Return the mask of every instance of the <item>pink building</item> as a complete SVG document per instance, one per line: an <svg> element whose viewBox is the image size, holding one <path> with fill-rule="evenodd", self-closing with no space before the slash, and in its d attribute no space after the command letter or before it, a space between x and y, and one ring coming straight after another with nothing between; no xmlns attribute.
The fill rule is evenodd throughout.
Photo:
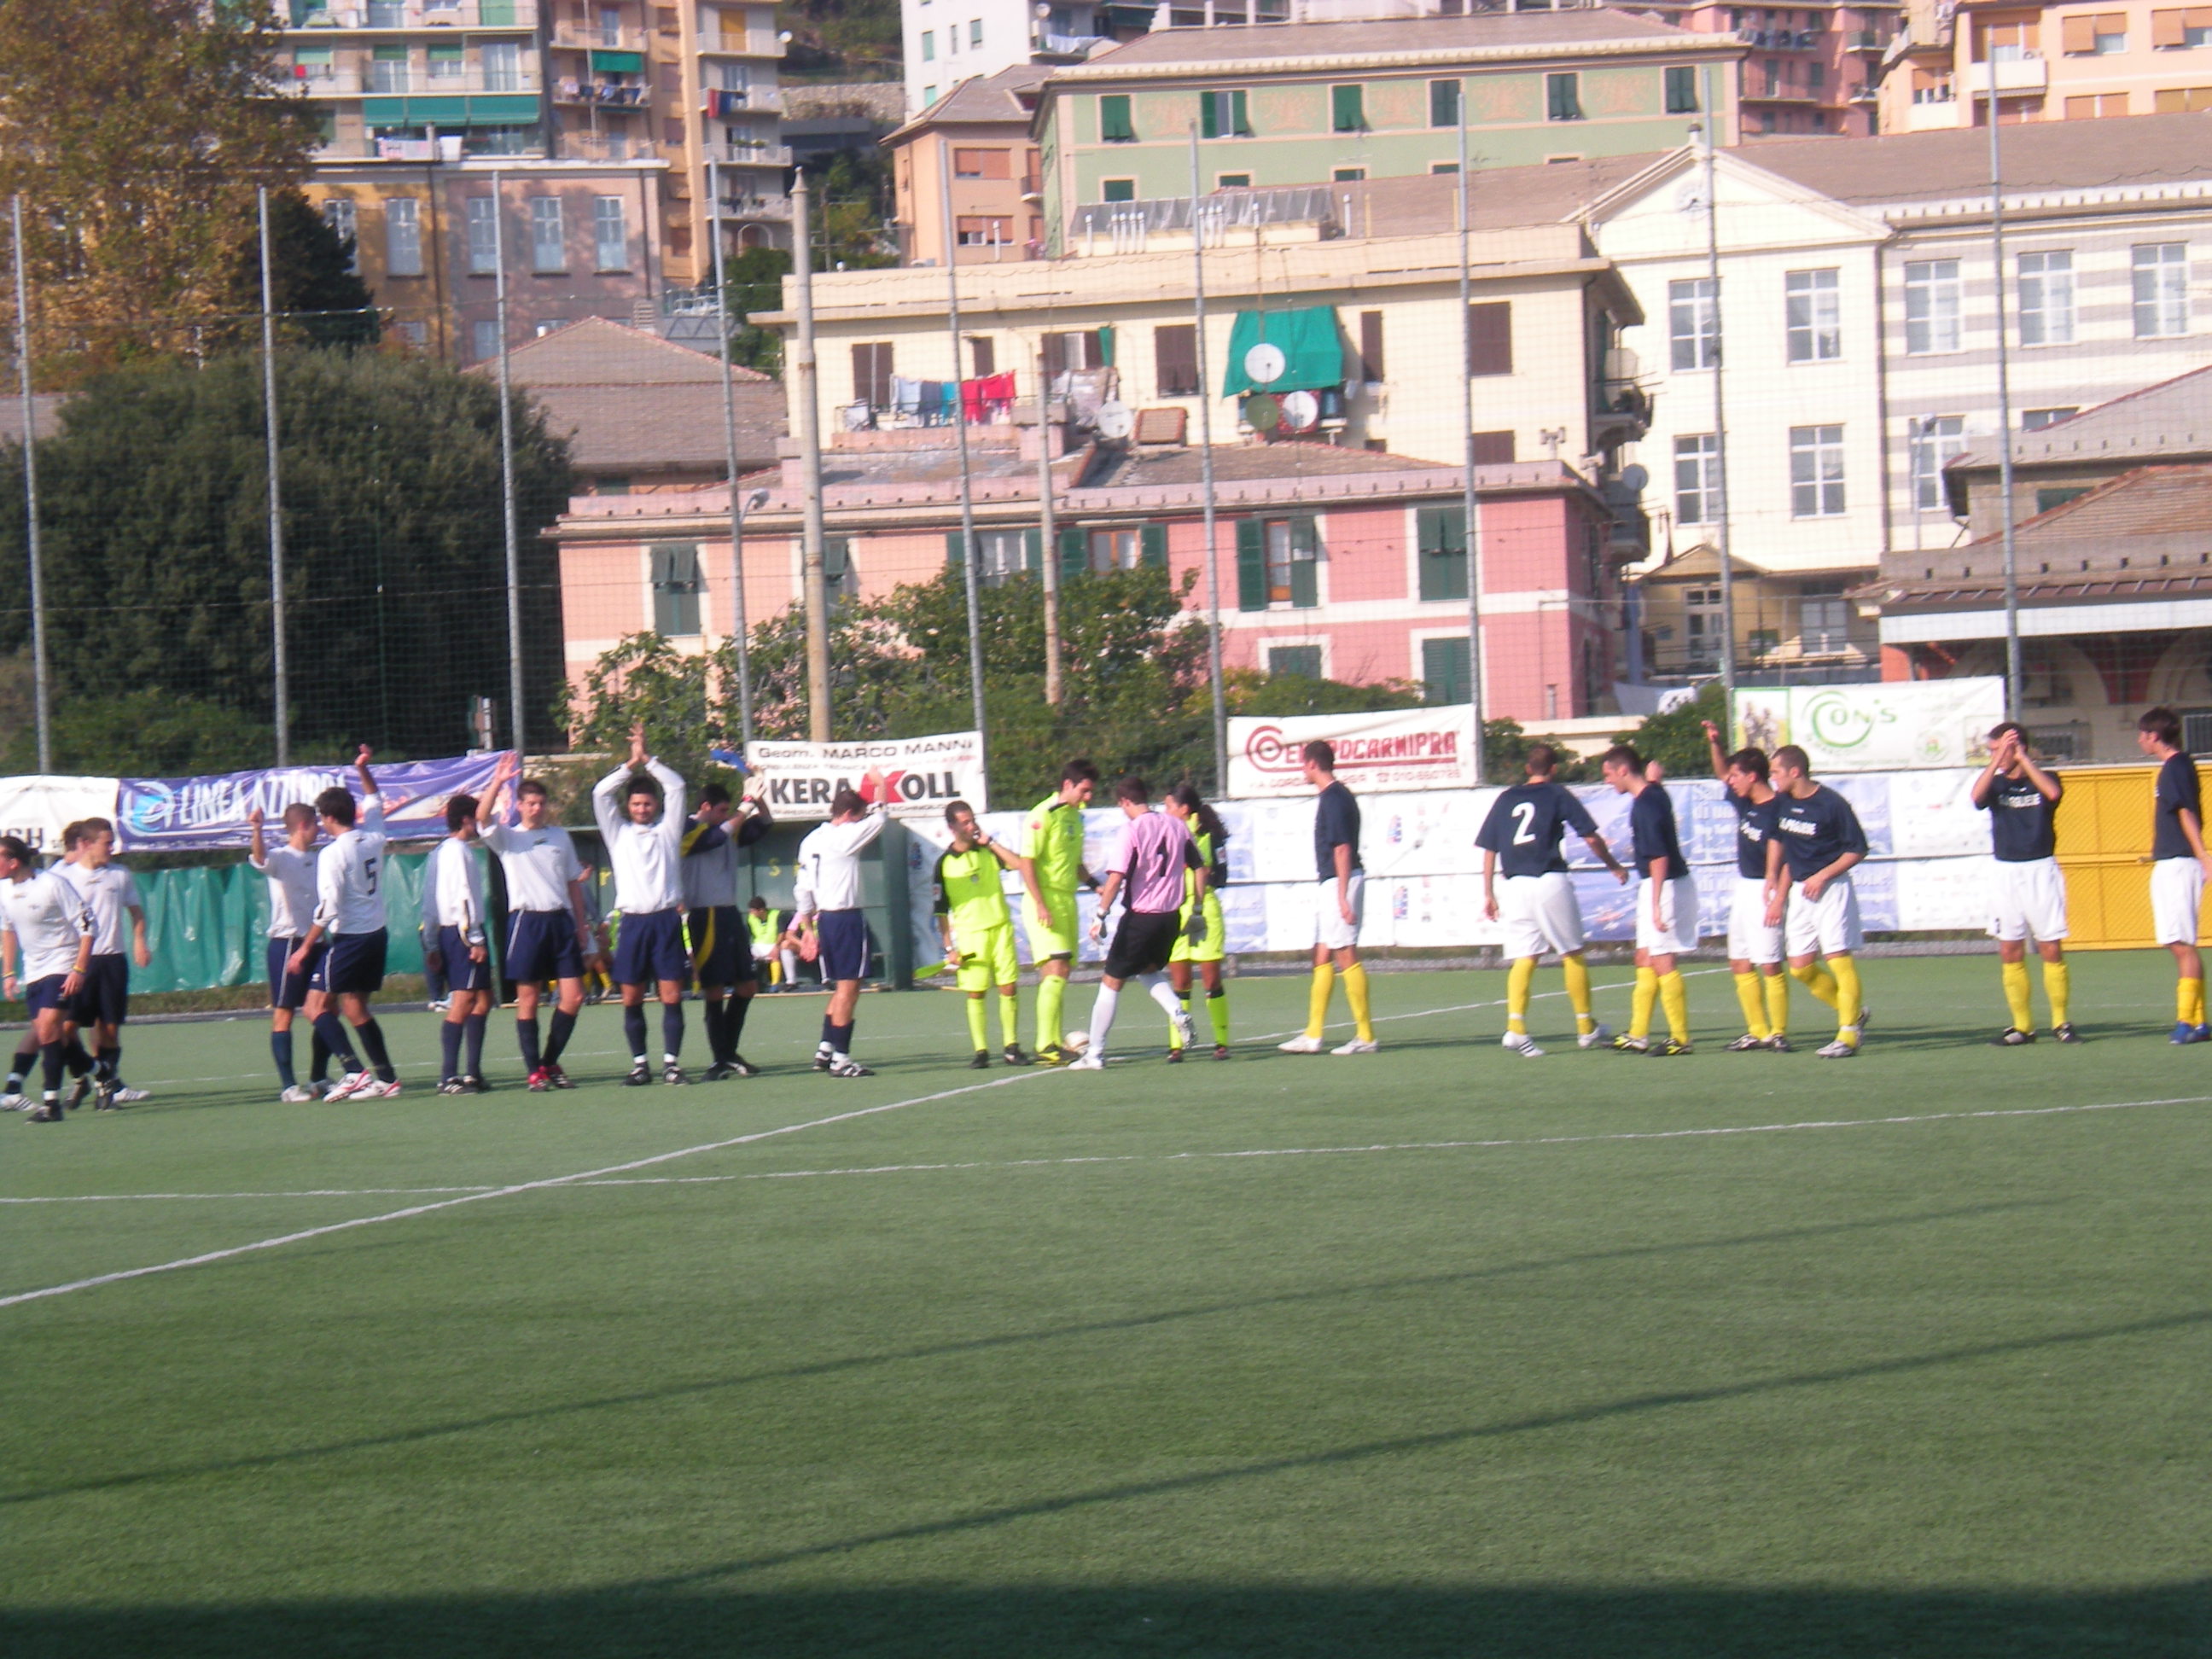
<svg viewBox="0 0 2212 1659"><path fill-rule="evenodd" d="M1704 0L1660 0L1644 8L1674 26L1697 32L1731 35L1750 48L1738 67L1741 142L1749 143L1764 136L1869 136L1876 131L1875 98L1885 52L1898 32L1903 7L1897 0L1857 0L1853 3L1778 6L1706 3Z"/></svg>

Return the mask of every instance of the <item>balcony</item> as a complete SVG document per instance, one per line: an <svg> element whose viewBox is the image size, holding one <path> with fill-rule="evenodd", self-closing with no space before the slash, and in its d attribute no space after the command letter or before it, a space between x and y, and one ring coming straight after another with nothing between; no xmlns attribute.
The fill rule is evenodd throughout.
<svg viewBox="0 0 2212 1659"><path fill-rule="evenodd" d="M356 72L340 71L329 82L312 80L295 83L309 89L305 95L362 95L372 97L429 97L469 94L506 94L537 95L542 89L541 78L534 73L485 75L481 70L447 75L372 75L365 80Z"/></svg>
<svg viewBox="0 0 2212 1659"><path fill-rule="evenodd" d="M1914 132L1953 129L1965 125L1956 100L1914 101L1908 108L1905 125L1906 131Z"/></svg>
<svg viewBox="0 0 2212 1659"><path fill-rule="evenodd" d="M738 145L708 143L702 146L702 161L718 162L726 167L787 167L793 165L793 153L790 146L776 144Z"/></svg>
<svg viewBox="0 0 2212 1659"><path fill-rule="evenodd" d="M628 109L645 107L650 101L650 91L641 80L636 82L562 79L554 83L552 97L556 105Z"/></svg>
<svg viewBox="0 0 2212 1659"><path fill-rule="evenodd" d="M1094 35L1064 35L1041 32L1035 37L1034 50L1045 56L1078 59L1086 58L1095 47L1102 44L1112 44L1110 37Z"/></svg>
<svg viewBox="0 0 2212 1659"><path fill-rule="evenodd" d="M2029 53L2014 60L1997 60L1994 64L1997 93L2001 95L2009 93L2043 93L2048 88L2049 78L2047 62L2038 53ZM1984 62L1972 65L1965 76L1973 96L1986 98L1990 65Z"/></svg>
<svg viewBox="0 0 2212 1659"><path fill-rule="evenodd" d="M738 57L775 59L784 58L787 49L780 36L772 33L731 33L701 37L698 51L702 55Z"/></svg>
<svg viewBox="0 0 2212 1659"><path fill-rule="evenodd" d="M566 21L554 27L549 43L554 49L573 51L621 51L641 53L649 50L647 37L641 30L625 29L604 30Z"/></svg>
<svg viewBox="0 0 2212 1659"><path fill-rule="evenodd" d="M714 217L722 222L789 222L793 217L793 205L788 196L740 195L726 195L714 204Z"/></svg>
<svg viewBox="0 0 2212 1659"><path fill-rule="evenodd" d="M605 134L584 131L572 131L560 134L560 148L565 158L616 163L657 160L659 149L650 142L618 134Z"/></svg>
<svg viewBox="0 0 2212 1659"><path fill-rule="evenodd" d="M356 31L392 32L444 28L525 32L534 32L538 25L538 7L529 0L458 0L453 4L366 4L334 6L295 15L291 32Z"/></svg>
<svg viewBox="0 0 2212 1659"><path fill-rule="evenodd" d="M1744 28L1734 31L1735 38L1745 44L1765 50L1816 50L1823 41L1823 32L1812 30L1765 29Z"/></svg>
<svg viewBox="0 0 2212 1659"><path fill-rule="evenodd" d="M781 113L785 106L780 89L772 88L707 88L703 93L702 112L710 118L737 117L750 113Z"/></svg>
<svg viewBox="0 0 2212 1659"><path fill-rule="evenodd" d="M1879 31L1866 29L1844 31L1844 43L1846 50L1887 52L1891 41Z"/></svg>
<svg viewBox="0 0 2212 1659"><path fill-rule="evenodd" d="M1601 377L1593 384L1591 400L1591 446L1594 450L1641 439L1649 426L1652 410L1651 398L1640 383L1640 362L1635 351L1617 346L1606 352Z"/></svg>

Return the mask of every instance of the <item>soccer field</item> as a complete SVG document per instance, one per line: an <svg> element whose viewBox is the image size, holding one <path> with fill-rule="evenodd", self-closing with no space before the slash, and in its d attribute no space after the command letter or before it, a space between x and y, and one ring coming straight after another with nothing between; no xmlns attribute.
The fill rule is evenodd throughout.
<svg viewBox="0 0 2212 1659"><path fill-rule="evenodd" d="M1258 1039L1303 1023L1302 979L1232 981L1238 1054L1164 1067L1158 1012L1127 997L1109 1073L966 1072L960 1009L943 993L864 998L857 1048L880 1074L846 1084L807 1073L820 999L762 1002L744 1046L769 1073L749 1083L622 1090L617 1012L588 1011L569 1065L591 1087L546 1097L520 1089L508 1018L493 1019L497 1094L439 1098L429 1017L388 1019L409 1092L388 1103L276 1105L259 1021L133 1028L125 1070L154 1102L50 1127L0 1119L0 1327L5 1529L0 1652L40 1655L681 1655L2192 1656L2212 1651L2211 1053L2168 1046L2172 969L2161 952L2076 960L2077 1047L1985 1048L2003 1018L1993 957L1870 961L1875 1025L1858 1060L1721 1053L1735 1014L1726 970L1690 979L1698 1053L1666 1061L1575 1050L1555 969L1539 975L1537 1063L1500 1051L1502 973L1379 975L1380 1056L1289 1058ZM1625 1019L1630 969L1599 969L1601 1018ZM1797 1035L1828 1031L1801 991Z"/></svg>

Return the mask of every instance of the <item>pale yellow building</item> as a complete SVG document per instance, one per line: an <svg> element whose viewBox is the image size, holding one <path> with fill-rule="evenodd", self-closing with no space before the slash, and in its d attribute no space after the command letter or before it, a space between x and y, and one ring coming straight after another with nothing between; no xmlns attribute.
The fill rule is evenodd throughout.
<svg viewBox="0 0 2212 1659"><path fill-rule="evenodd" d="M1908 0L1905 26L1885 57L1879 93L1880 130L1886 134L1984 125L1993 84L2000 122L2011 123L2212 111L2212 8L2174 6L2151 0L2107 0L2097 4L2018 5L1975 0Z"/></svg>

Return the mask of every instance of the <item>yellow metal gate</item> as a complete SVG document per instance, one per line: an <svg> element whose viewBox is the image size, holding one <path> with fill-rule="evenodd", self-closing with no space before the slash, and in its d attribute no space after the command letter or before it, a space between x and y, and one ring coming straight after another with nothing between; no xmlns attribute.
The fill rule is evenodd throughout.
<svg viewBox="0 0 2212 1659"><path fill-rule="evenodd" d="M2154 945L2148 891L2153 793L2156 768L2147 765L2075 769L2062 774L2065 793L2055 817L2058 860L2067 878L2070 950L2148 948Z"/></svg>

